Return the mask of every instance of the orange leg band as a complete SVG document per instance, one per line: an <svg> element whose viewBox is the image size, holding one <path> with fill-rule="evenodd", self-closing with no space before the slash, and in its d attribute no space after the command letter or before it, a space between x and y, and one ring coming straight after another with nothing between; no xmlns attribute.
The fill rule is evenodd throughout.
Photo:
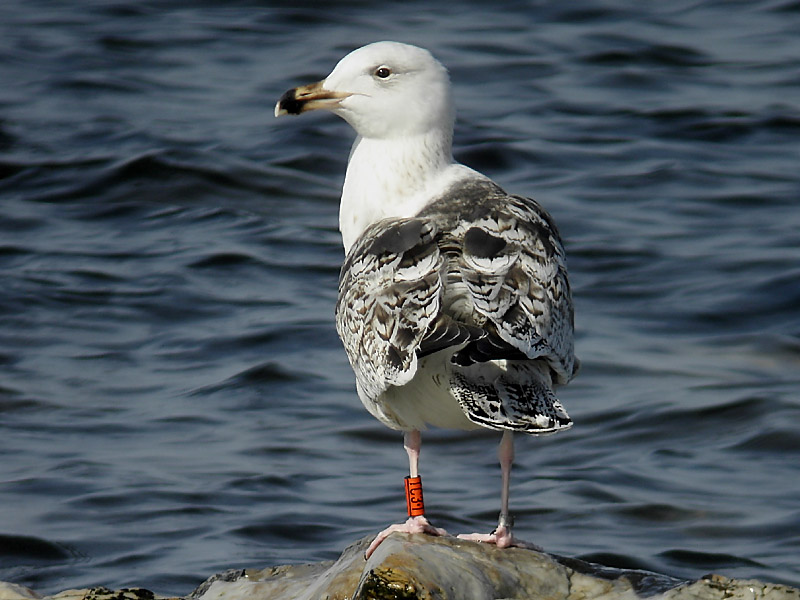
<svg viewBox="0 0 800 600"><path fill-rule="evenodd" d="M405 487L408 515L411 517L420 516L424 514L424 506L421 479L418 475L417 477L405 477Z"/></svg>

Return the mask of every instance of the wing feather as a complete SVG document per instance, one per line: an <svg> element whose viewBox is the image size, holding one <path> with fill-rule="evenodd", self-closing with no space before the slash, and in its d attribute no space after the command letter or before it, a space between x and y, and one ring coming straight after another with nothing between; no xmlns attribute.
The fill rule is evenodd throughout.
<svg viewBox="0 0 800 600"><path fill-rule="evenodd" d="M573 353L573 310L562 241L549 215L534 200L508 195L487 179L470 182L429 205L414 218L387 218L370 226L351 249L342 268L336 310L336 326L354 370L360 395L373 401L391 386L402 386L414 377L420 357L455 347L452 363L458 368L500 359L515 361L540 360L550 367L553 383L565 383L574 375L578 364Z"/></svg>
<svg viewBox="0 0 800 600"><path fill-rule="evenodd" d="M373 400L391 385L400 386L410 381L416 371L419 350L426 333L439 316L442 284L440 274L442 258L435 242L436 229L429 223L420 219L385 219L370 226L352 248L342 268L336 310L336 327L356 375L358 390ZM445 331L439 335L451 336Z"/></svg>

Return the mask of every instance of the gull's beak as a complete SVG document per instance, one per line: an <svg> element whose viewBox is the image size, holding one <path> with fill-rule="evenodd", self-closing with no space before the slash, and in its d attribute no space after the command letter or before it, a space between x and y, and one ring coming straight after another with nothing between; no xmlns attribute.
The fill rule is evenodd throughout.
<svg viewBox="0 0 800 600"><path fill-rule="evenodd" d="M274 112L276 118L285 114L297 115L309 111L319 109L330 109L336 106L345 98L352 94L344 92L339 92L323 89L324 80L315 83L291 89L284 93L277 102Z"/></svg>

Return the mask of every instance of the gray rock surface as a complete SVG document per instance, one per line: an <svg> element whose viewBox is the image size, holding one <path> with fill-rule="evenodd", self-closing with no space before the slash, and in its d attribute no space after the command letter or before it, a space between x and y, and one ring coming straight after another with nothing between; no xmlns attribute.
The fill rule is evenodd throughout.
<svg viewBox="0 0 800 600"><path fill-rule="evenodd" d="M691 583L648 572L612 569L580 561L522 549L499 550L492 546L450 538L437 538L421 535L392 534L366 562L362 554L371 538L366 538L348 547L337 561L229 571L211 577L188 596L188 600L309 600L313 599L342 600L372 599L431 600L514 599L537 600L607 600L649 598L664 600L800 600L800 590L784 585L730 579L720 575L712 575ZM143 589L108 590L104 587L81 590L69 590L48 598L54 600L155 600L162 597ZM17 585L0 583L0 600L25 600L42 599L35 592Z"/></svg>

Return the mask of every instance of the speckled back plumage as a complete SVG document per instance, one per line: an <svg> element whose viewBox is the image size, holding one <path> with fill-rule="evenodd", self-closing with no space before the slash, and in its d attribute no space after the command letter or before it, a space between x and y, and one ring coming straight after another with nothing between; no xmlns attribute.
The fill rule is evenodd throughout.
<svg viewBox="0 0 800 600"><path fill-rule="evenodd" d="M552 386L567 383L578 369L573 350L573 309L561 237L549 216L534 200L508 195L488 179L469 179L447 192L446 196L430 202L415 218L386 218L368 227L351 249L342 268L335 323L356 376L359 395L367 407L379 405L390 387L406 386L417 374L420 360L437 353L446 353L447 389L471 422L486 428L546 433L569 427L572 422L552 392ZM404 425L371 409L387 425L405 429Z"/></svg>

